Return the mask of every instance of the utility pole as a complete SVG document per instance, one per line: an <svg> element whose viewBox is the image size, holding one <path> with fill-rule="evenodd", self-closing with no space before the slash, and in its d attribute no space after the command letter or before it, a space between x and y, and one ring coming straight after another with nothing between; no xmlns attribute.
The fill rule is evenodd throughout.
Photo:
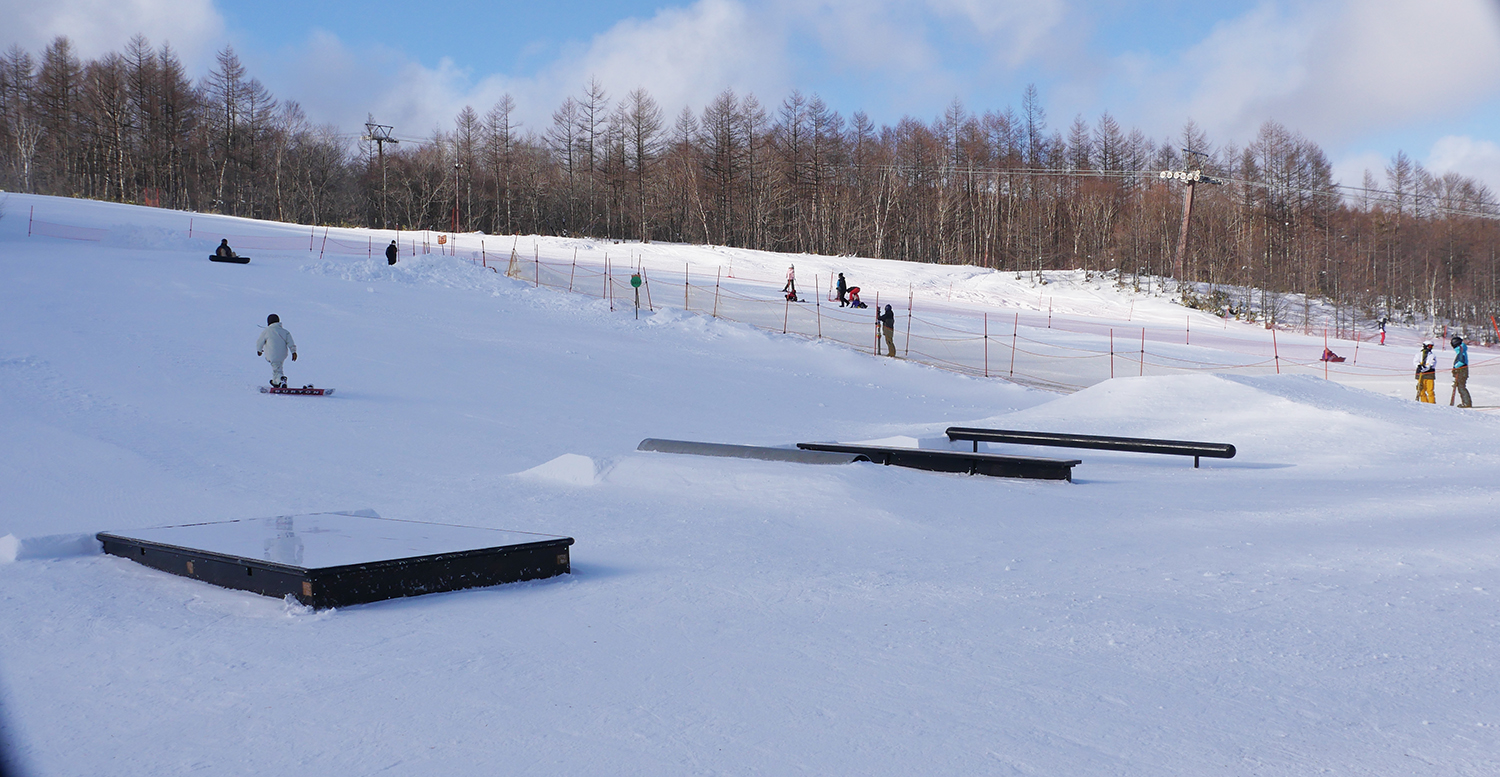
<svg viewBox="0 0 1500 777"><path fill-rule="evenodd" d="M1221 185L1222 181L1203 175L1201 170L1192 167L1193 156L1207 156L1202 152L1184 148L1184 168L1192 168L1179 171L1161 171L1158 177L1164 180L1180 180L1186 183L1183 213L1176 253L1175 268L1175 276L1185 296L1188 280L1186 270L1187 249L1190 232L1190 220L1194 202L1195 184L1201 182L1208 184Z"/></svg>
<svg viewBox="0 0 1500 777"><path fill-rule="evenodd" d="M365 125L368 133L362 137L364 141L377 143L379 162L382 174L381 207L381 229L388 229L386 202L386 168L384 154L384 144L389 143L395 145L400 142L392 137L393 126L374 124L373 115L368 115L369 120Z"/></svg>
<svg viewBox="0 0 1500 777"><path fill-rule="evenodd" d="M462 166L462 162L455 162L453 166L455 173L455 201L452 214L452 225L451 230L454 234L455 240L459 229L460 203L460 173Z"/></svg>

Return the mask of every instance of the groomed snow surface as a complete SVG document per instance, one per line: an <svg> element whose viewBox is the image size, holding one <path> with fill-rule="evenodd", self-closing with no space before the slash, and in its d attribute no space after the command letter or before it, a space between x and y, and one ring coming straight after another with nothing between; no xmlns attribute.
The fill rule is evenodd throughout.
<svg viewBox="0 0 1500 777"><path fill-rule="evenodd" d="M249 266L208 263L209 243L179 234L187 214L11 195L0 229L0 439L0 711L22 775L620 774L1485 775L1500 773L1499 419L1298 375L1184 375L1106 380L1069 396L1047 393L692 314L611 312L605 301L538 288L450 257L309 259L306 252L256 252ZM572 576L324 611L168 575L97 551L80 537L104 530L362 508L383 516L574 536ZM867 464L822 466L635 452L644 437L762 445L871 440L944 448L949 424L1233 442L1239 456L1226 461L995 446L992 451L1082 458L1072 484L947 475ZM256 334L273 311L294 335L302 358L286 364L291 383L337 387L334 398L260 395L270 367L253 353ZM32 204L60 223L130 225L133 240L92 242L25 236Z"/></svg>

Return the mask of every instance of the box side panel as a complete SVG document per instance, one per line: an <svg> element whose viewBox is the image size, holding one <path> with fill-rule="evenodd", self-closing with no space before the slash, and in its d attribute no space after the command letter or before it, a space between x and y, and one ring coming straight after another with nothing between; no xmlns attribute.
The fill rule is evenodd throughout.
<svg viewBox="0 0 1500 777"><path fill-rule="evenodd" d="M178 548L158 546L113 537L101 536L104 552L125 558L155 569L221 586L279 598L292 594L301 600L307 578L306 574L285 570L275 569L256 564L248 564L240 560Z"/></svg>
<svg viewBox="0 0 1500 777"><path fill-rule="evenodd" d="M347 606L395 598L497 585L505 583L547 578L571 572L569 541L520 549L501 548L485 551L345 567L330 571L310 570L309 595L298 597L302 602L319 608Z"/></svg>

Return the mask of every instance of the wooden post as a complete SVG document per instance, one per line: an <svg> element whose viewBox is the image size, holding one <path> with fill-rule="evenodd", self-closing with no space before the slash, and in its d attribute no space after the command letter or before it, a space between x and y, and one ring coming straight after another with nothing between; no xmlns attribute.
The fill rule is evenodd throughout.
<svg viewBox="0 0 1500 777"><path fill-rule="evenodd" d="M1010 356L1010 369L1009 373L1010 377L1014 377L1014 364L1017 344L1018 334L1019 313L1017 311L1013 325L1013 339L1012 348Z"/></svg>
<svg viewBox="0 0 1500 777"><path fill-rule="evenodd" d="M1276 331L1273 326L1271 329L1273 337L1273 357L1275 361L1276 370L1276 374L1280 374L1279 365L1279 350L1277 346Z"/></svg>
<svg viewBox="0 0 1500 777"><path fill-rule="evenodd" d="M815 291L814 297L815 305L815 312L817 324L817 338L821 341L821 306L820 279L814 273Z"/></svg>
<svg viewBox="0 0 1500 777"><path fill-rule="evenodd" d="M881 326L879 320L880 311L879 294L877 290L875 299L876 303L875 308L877 317L875 329L874 342L872 346L872 354L879 355L879 342L881 331Z"/></svg>
<svg viewBox="0 0 1500 777"><path fill-rule="evenodd" d="M988 338L987 313L984 313L983 346L984 370L984 376L988 378Z"/></svg>
<svg viewBox="0 0 1500 777"><path fill-rule="evenodd" d="M784 302L784 315L783 334L786 334L788 330L789 310L790 304L790 299L788 296Z"/></svg>
<svg viewBox="0 0 1500 777"><path fill-rule="evenodd" d="M1111 379L1114 379L1115 375L1114 370L1114 360L1113 337L1113 330L1112 327L1109 331L1109 344L1110 348L1109 361L1110 365Z"/></svg>
<svg viewBox="0 0 1500 777"><path fill-rule="evenodd" d="M1190 345L1190 316L1186 316L1185 341L1185 345Z"/></svg>
<svg viewBox="0 0 1500 777"><path fill-rule="evenodd" d="M690 286L689 271L689 265L685 261L684 270L684 277L685 281L684 290L684 311L690 310L689 303L689 290Z"/></svg>
<svg viewBox="0 0 1500 777"><path fill-rule="evenodd" d="M326 245L328 233L328 229L329 228L325 227L325 235L321 246L319 250L319 257L320 261L323 258L324 252L326 249Z"/></svg>
<svg viewBox="0 0 1500 777"><path fill-rule="evenodd" d="M721 265L716 271L715 295L712 315L717 318L717 310L719 302L719 295L721 275L723 270Z"/></svg>
<svg viewBox="0 0 1500 777"><path fill-rule="evenodd" d="M649 284L649 279L642 264L641 270L643 279L643 284L647 294L648 302L648 310L654 312L654 307L652 303Z"/></svg>
<svg viewBox="0 0 1500 777"><path fill-rule="evenodd" d="M1325 380L1329 380L1329 363L1328 354L1329 356L1328 341L1326 327L1323 328L1323 336L1325 344L1325 352L1322 354L1325 367Z"/></svg>
<svg viewBox="0 0 1500 777"><path fill-rule="evenodd" d="M1145 335L1145 328L1143 327L1141 331L1140 369L1139 376L1144 376L1144 357Z"/></svg>
<svg viewBox="0 0 1500 777"><path fill-rule="evenodd" d="M912 308L914 299L914 296L909 286L908 319L908 326L906 334L906 339L903 352L904 357L909 357L910 336L913 314Z"/></svg>

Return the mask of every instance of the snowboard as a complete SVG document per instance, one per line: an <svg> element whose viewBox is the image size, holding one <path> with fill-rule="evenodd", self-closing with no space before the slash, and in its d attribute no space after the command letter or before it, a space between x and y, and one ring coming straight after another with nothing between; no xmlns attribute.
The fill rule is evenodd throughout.
<svg viewBox="0 0 1500 777"><path fill-rule="evenodd" d="M228 263L247 264L250 262L250 258L245 256L223 257L215 255L210 255L209 257L210 261L217 262Z"/></svg>
<svg viewBox="0 0 1500 777"><path fill-rule="evenodd" d="M329 388L316 388L310 385L299 388L293 387L283 387L260 386L261 393L292 395L323 396L330 396L334 394L335 389Z"/></svg>

